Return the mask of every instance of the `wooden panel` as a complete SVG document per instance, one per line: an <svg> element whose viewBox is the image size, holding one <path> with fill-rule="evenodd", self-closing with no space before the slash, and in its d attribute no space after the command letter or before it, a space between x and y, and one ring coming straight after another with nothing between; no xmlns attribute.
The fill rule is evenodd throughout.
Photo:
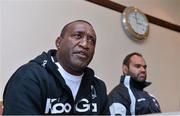
<svg viewBox="0 0 180 116"><path fill-rule="evenodd" d="M175 24L173 24L169 22L163 20L152 16L147 14L145 14L147 17L150 23L151 23L167 28L174 31L180 32L180 26ZM123 10L127 7L122 5L109 0L85 0L99 5L100 5L105 7L116 11L122 13L123 11Z"/></svg>

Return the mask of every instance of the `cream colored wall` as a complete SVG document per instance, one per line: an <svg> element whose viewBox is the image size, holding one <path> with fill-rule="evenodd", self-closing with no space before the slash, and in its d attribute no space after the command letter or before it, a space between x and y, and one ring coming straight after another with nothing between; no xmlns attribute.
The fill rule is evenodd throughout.
<svg viewBox="0 0 180 116"><path fill-rule="evenodd" d="M179 44L179 38L180 38L179 34L175 34L168 30L161 27L154 27L154 29L151 25L152 31L151 30L152 37L148 37L154 39L153 44L151 47L153 47L152 49L147 55L149 58L149 55L153 55L152 51L154 47L154 53L158 53L160 55L153 56L152 60L151 58L149 63L153 63L152 70L152 74L150 71L148 78L152 78L153 83L153 87L147 89L153 93L155 93L162 105L161 106L164 111L172 111L179 110L180 101L179 100L180 96L180 92L178 91L180 88L179 84L180 82L179 78L180 74L179 72L180 66L178 60L180 56L179 52L178 51L180 48L178 44ZM143 12L156 17L179 25L180 23L180 17L177 13L180 9L179 4L180 6L180 1L178 0L172 0L174 1L168 0L146 0L142 1L132 0L131 1L125 0L116 0L115 2L123 4L127 6L135 6L143 10ZM163 83L161 82L160 84L160 78L158 79L152 77L159 77L163 78ZM158 81L157 85L158 86L154 85L154 81ZM157 56L156 61L153 59ZM169 95L173 95L173 98L169 96ZM156 91L159 89L161 92ZM156 68L156 70L154 69L153 68ZM167 106L168 103L168 108Z"/></svg>
<svg viewBox="0 0 180 116"><path fill-rule="evenodd" d="M150 24L150 33L148 39L142 43L138 43L131 40L127 37L122 28L120 18L121 20L121 14L115 11L90 3L86 1L78 0L25 0L27 1L19 0L6 0L0 1L1 5L0 26L2 29L0 32L1 55L0 60L0 77L2 81L0 81L0 99L2 99L2 91L7 81L14 71L20 66L41 53L42 51L46 51L51 48L55 48L54 41L59 34L62 27L64 25L70 21L78 19L83 19L89 21L94 27L96 31L98 39L97 41L96 52L93 60L90 65L95 71L98 76L105 81L109 92L113 87L119 83L121 73L121 64L124 57L128 53L136 51L137 52L141 52L144 56L148 65L148 80L153 82L152 86L149 87L145 90L149 91L157 97L161 105L163 113L164 112L180 111L179 105L180 103L180 94L178 90L180 89L180 82L179 78L180 74L180 64L179 62L180 56L179 52L180 48L180 34L153 24ZM119 2L125 5L135 5L147 13L151 15L157 16L180 25L179 15L172 11L180 10L177 4L177 0L171 2L172 6L170 4L167 8L167 2L154 0L141 2L130 0L119 0Z"/></svg>
<svg viewBox="0 0 180 116"><path fill-rule="evenodd" d="M0 1L0 101L2 97L1 98L2 94L3 88L2 84L3 86L2 72L1 73L2 69L2 46L1 48L2 44L2 14L1 16L2 12L2 5Z"/></svg>
<svg viewBox="0 0 180 116"><path fill-rule="evenodd" d="M159 100L163 111L175 111L180 110L180 91L179 93L180 87L180 79L179 81L180 73L179 74L180 66L180 62L178 61L180 57L179 51L180 49L179 45L180 41L180 35L178 32L174 32L164 28L151 24L150 27L150 34L148 39L147 45L144 44L142 47L144 54L147 58L148 68L148 80L152 81L153 82L152 86L147 88L147 90L154 94ZM115 2L122 4L126 6L135 6L142 10L146 13L148 14L167 21L180 25L180 15L176 12L180 10L179 4L180 6L180 1L178 0L143 0L145 1L137 0L112 0Z"/></svg>

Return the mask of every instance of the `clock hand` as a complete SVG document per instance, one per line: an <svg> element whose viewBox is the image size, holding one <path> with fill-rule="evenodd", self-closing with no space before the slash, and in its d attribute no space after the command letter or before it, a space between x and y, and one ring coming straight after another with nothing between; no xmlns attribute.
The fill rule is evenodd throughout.
<svg viewBox="0 0 180 116"><path fill-rule="evenodd" d="M142 25L143 25L141 22L137 21L137 24Z"/></svg>
<svg viewBox="0 0 180 116"><path fill-rule="evenodd" d="M138 21L137 17L137 13L135 13L135 19L137 24L138 22L137 19Z"/></svg>
<svg viewBox="0 0 180 116"><path fill-rule="evenodd" d="M137 19L139 19L137 15L137 13L135 13L135 19L137 24L142 25L144 25Z"/></svg>

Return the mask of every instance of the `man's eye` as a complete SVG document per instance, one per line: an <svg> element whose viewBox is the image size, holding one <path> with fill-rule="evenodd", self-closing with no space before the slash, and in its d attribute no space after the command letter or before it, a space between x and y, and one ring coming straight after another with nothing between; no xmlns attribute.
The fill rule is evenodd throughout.
<svg viewBox="0 0 180 116"><path fill-rule="evenodd" d="M143 65L145 66L141 65L135 65L136 68L140 68L143 67L145 70L147 67L147 65Z"/></svg>
<svg viewBox="0 0 180 116"><path fill-rule="evenodd" d="M140 68L142 66L140 65L135 65L136 68Z"/></svg>
<svg viewBox="0 0 180 116"><path fill-rule="evenodd" d="M147 67L147 65L143 66L144 68L145 70Z"/></svg>
<svg viewBox="0 0 180 116"><path fill-rule="evenodd" d="M76 37L74 38L78 39L82 38L82 34L74 34L73 37Z"/></svg>
<svg viewBox="0 0 180 116"><path fill-rule="evenodd" d="M93 45L97 44L96 43L96 40L93 38L89 38L88 41L90 43Z"/></svg>
<svg viewBox="0 0 180 116"><path fill-rule="evenodd" d="M96 38L92 36L89 36L88 39L88 41L95 45L96 41Z"/></svg>

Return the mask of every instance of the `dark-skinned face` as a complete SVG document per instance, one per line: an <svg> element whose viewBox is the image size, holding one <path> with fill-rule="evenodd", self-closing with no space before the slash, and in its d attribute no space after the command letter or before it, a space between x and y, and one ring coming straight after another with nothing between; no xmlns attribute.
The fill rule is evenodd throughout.
<svg viewBox="0 0 180 116"><path fill-rule="evenodd" d="M86 68L92 59L95 51L96 39L96 35L94 30L92 26L91 27L88 23L82 22L75 22L71 24L70 24L67 29L63 38L59 37L56 41L56 45L58 50L57 54L57 58L60 63L65 70L70 73L74 75L79 75L83 73L85 66Z"/></svg>

